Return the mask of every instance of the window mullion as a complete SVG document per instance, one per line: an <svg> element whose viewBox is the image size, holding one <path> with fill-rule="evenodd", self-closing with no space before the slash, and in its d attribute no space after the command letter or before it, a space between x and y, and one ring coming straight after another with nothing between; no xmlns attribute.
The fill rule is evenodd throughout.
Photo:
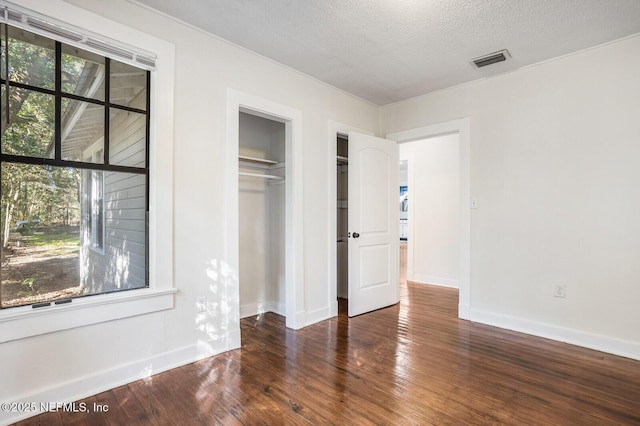
<svg viewBox="0 0 640 426"><path fill-rule="evenodd" d="M110 85L111 76L110 74L111 62L110 58L106 57L105 60L105 92L104 97L105 101L104 122L104 152L103 159L105 166L110 164L109 144L110 116Z"/></svg>
<svg viewBox="0 0 640 426"><path fill-rule="evenodd" d="M56 41L55 46L55 125L54 140L55 152L54 156L56 160L62 160L62 125L61 121L62 113L62 50L62 44L58 41Z"/></svg>
<svg viewBox="0 0 640 426"><path fill-rule="evenodd" d="M146 128L145 155L145 167L147 174L147 178L146 182L147 186L146 197L146 211L149 212L149 193L150 175L149 171L150 167L150 139L151 125L150 121L151 111L151 74L148 70L146 73L146 83L147 87L146 102L146 111L145 124Z"/></svg>

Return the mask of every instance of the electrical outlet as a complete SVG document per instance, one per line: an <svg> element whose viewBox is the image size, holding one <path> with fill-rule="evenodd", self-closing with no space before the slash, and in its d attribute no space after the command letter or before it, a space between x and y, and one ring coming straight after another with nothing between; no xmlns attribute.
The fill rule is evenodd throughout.
<svg viewBox="0 0 640 426"><path fill-rule="evenodd" d="M566 296L566 286L563 284L558 284L554 285L554 297L561 298L565 298Z"/></svg>

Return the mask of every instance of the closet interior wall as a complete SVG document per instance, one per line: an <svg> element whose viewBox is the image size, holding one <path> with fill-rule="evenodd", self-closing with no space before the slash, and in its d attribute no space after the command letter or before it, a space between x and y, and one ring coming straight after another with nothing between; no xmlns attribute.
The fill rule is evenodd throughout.
<svg viewBox="0 0 640 426"><path fill-rule="evenodd" d="M242 318L265 312L274 312L285 316L285 180L285 124L249 114L240 112L239 123L239 253L240 314ZM243 160L243 157L268 160L264 163Z"/></svg>
<svg viewBox="0 0 640 426"><path fill-rule="evenodd" d="M338 135L337 142L337 224L337 295L340 298L348 298L348 204L348 140L344 137Z"/></svg>

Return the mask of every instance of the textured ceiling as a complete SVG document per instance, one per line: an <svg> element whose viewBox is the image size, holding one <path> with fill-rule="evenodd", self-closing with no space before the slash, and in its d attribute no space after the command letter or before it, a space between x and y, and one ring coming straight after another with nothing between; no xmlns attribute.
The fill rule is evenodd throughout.
<svg viewBox="0 0 640 426"><path fill-rule="evenodd" d="M414 97L563 55L640 32L640 0L187 0L134 0L139 3L225 39L379 105ZM469 60L501 49L509 49L512 60L480 69L473 68Z"/></svg>

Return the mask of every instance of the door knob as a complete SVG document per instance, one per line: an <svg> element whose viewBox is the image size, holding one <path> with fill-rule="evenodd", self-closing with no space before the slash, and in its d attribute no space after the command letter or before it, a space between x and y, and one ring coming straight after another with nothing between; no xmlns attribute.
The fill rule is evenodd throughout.
<svg viewBox="0 0 640 426"><path fill-rule="evenodd" d="M359 233L355 232L353 234L353 238L357 238L359 237Z"/></svg>

